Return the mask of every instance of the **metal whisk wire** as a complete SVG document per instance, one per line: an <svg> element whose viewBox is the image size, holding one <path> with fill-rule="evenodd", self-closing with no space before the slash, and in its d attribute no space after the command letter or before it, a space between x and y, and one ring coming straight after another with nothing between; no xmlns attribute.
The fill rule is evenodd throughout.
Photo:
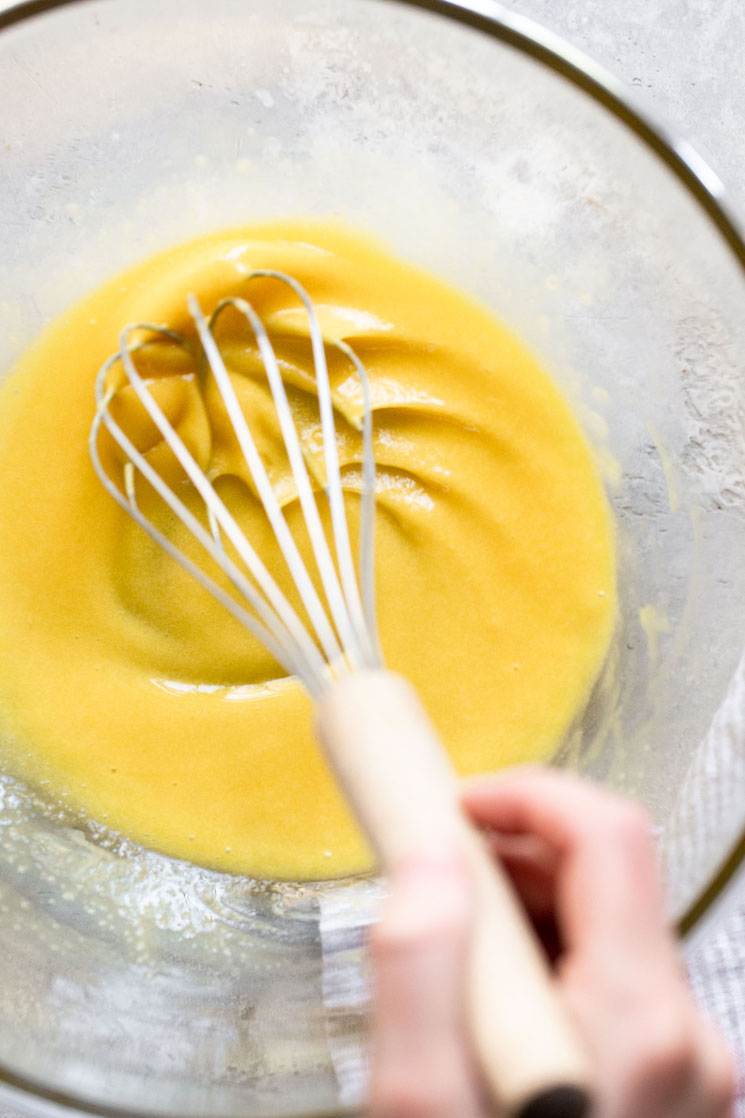
<svg viewBox="0 0 745 1118"><path fill-rule="evenodd" d="M373 452L371 391L364 366L347 342L325 339L310 296L295 279L279 271L266 269L253 271L246 279L273 278L285 284L299 297L307 316L319 405L328 501L335 560L325 533L275 351L263 321L247 299L233 297L222 300L207 321L194 295L188 297L188 307L199 337L205 366L215 381L256 490L313 629L310 633L163 411L136 366L132 355L148 344L132 337L143 332L167 338L190 350L188 340L166 327L145 323L126 327L121 333L119 350L102 366L95 385L97 408L88 441L93 469L110 495L156 542L244 625L291 674L296 674L313 697L319 699L332 678L350 671L382 666L375 614L374 560L375 465ZM327 610L306 567L264 466L213 332L216 322L228 306L244 316L254 335L275 406L279 426L327 605ZM347 356L359 377L362 396L362 479L360 499L359 564L361 591L356 574L345 509L332 394L326 354L327 343ZM203 501L209 531L137 448L111 414L110 406L121 387L109 384L111 369L119 363L131 388ZM142 476L225 574L243 602L232 596L158 528L139 508L135 490L135 473ZM99 453L99 434L103 425L125 455L124 492L108 474ZM223 536L229 541L245 570L226 552Z"/></svg>

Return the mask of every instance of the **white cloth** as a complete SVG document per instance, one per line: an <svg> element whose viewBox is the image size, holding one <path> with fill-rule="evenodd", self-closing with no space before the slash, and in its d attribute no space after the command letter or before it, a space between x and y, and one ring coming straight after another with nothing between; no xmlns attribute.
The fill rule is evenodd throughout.
<svg viewBox="0 0 745 1118"><path fill-rule="evenodd" d="M736 1118L745 1118L745 901L742 901L689 958L689 969L692 986L702 1008L712 1021L718 1025L739 1064L739 1085Z"/></svg>

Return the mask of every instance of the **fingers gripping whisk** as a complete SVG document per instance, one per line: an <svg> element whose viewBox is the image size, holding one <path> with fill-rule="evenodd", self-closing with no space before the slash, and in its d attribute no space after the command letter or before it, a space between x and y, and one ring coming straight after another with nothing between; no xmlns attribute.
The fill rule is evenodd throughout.
<svg viewBox="0 0 745 1118"><path fill-rule="evenodd" d="M245 298L233 297L222 300L207 319L194 296L188 297L188 309L196 329L204 374L214 379L237 444L305 613L302 619L153 394L149 380L138 370L135 358L153 339L165 339L189 349L192 343L166 327L143 323L123 329L119 349L100 369L95 388L97 407L89 438L90 455L95 472L110 495L155 541L245 626L289 673L296 675L316 700L322 695L330 681L349 672L382 666L375 618L374 577L375 466L373 452L371 392L365 368L353 350L342 340L325 338L312 301L302 286L291 276L269 269L254 271L248 279L271 278L289 287L301 302L307 319L319 411L325 479L324 496L331 524L328 539L274 346L262 318ZM243 317L253 335L266 377L317 573L317 583L310 574L275 491L251 429L251 416L244 413L213 329L228 307ZM357 565L354 557L346 511L326 347L340 351L352 364L360 384L362 461ZM128 384L198 495L202 513L189 506L134 442L112 413L112 402ZM146 515L136 497L136 475L140 475L200 545L201 552L223 571L233 591L225 588ZM101 427L105 428L125 458L119 484L103 464L100 445Z"/></svg>

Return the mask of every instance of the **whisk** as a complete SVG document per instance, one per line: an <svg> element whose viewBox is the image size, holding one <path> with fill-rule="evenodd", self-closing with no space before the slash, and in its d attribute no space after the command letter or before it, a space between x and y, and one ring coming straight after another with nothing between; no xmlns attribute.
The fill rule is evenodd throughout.
<svg viewBox="0 0 745 1118"><path fill-rule="evenodd" d="M329 540L319 511L317 478L314 486L292 412L278 358L265 324L247 299L235 296L221 300L207 319L193 294L186 301L198 338L201 375L213 378L262 506L303 608L301 618L160 406L135 361L139 351L161 338L189 349L193 344L172 329L147 322L125 327L118 350L101 368L95 385L96 409L88 443L93 467L109 494L158 544L224 606L310 694L316 705L316 733L337 779L383 868L390 870L411 853L446 847L460 852L472 875L476 911L470 948L467 1011L474 1049L499 1114L516 1118L581 1118L589 1104L589 1077L583 1051L553 992L546 961L508 881L458 807L456 778L434 730L413 689L403 678L384 668L375 618L374 551L375 475L370 384L362 362L345 340L325 338L310 296L296 279L282 272L263 268L250 273L245 283L261 278L287 285L307 317L319 410L325 476L322 480L330 521ZM316 582L309 572L274 490L214 334L215 325L228 307L243 317L254 338L267 379L316 569ZM358 542L353 547L346 513L327 354L333 348L354 368L360 386L362 459ZM129 385L201 500L201 516L190 507L134 443L112 413L112 402ZM233 592L183 550L141 508L136 492L139 474L227 579ZM121 477L113 478L103 463L100 448L101 427L109 432L124 459Z"/></svg>

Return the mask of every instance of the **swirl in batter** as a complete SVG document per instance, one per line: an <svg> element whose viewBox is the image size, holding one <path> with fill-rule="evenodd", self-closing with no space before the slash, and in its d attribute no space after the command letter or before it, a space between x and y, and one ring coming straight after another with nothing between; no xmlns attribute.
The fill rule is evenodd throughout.
<svg viewBox="0 0 745 1118"><path fill-rule="evenodd" d="M185 295L194 291L207 314L225 294L246 294L246 274L255 268L278 268L296 277L308 289L327 335L345 339L364 361L372 384L377 470L377 594L381 640L388 666L408 676L419 689L461 774L550 757L588 696L605 657L615 618L614 548L611 515L590 452L573 413L533 356L483 308L348 229L317 223L277 223L206 236L140 264L91 294L54 323L5 382L0 397L0 709L7 735L6 762L14 771L148 847L220 869L273 878L308 879L341 876L367 867L369 856L313 741L309 701L263 649L116 506L93 475L86 448L97 368L117 347L120 328L131 321L162 322L190 336ZM145 348L138 362L164 409L278 578L281 563L218 397L185 348L163 343ZM311 471L322 481L319 426L307 330L295 296L274 280L254 280L249 295L274 340ZM227 311L217 329L228 369L302 551L308 548L257 352L243 320ZM354 525L360 481L359 384L347 358L328 350L349 518ZM117 416L188 501L189 489L136 402L122 393ZM191 546L154 502L148 510L181 546Z"/></svg>

